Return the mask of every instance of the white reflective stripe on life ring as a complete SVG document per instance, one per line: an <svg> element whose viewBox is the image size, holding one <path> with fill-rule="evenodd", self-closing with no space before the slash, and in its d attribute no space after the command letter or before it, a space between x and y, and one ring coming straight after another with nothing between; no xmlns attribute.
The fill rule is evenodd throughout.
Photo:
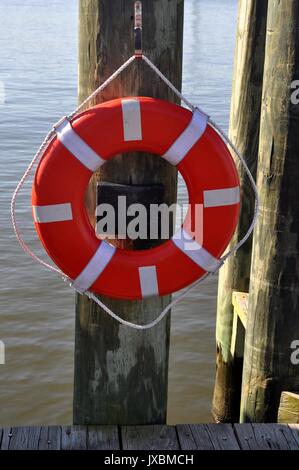
<svg viewBox="0 0 299 470"><path fill-rule="evenodd" d="M237 185L237 187L223 189L211 190L206 190L202 193L204 193L204 207L214 207L231 205L236 204L240 202L240 189Z"/></svg>
<svg viewBox="0 0 299 470"><path fill-rule="evenodd" d="M216 258L203 247L194 240L184 229L180 228L174 235L171 240L181 251L199 266L206 271L210 272L214 272L221 266L222 262Z"/></svg>
<svg viewBox="0 0 299 470"><path fill-rule="evenodd" d="M166 152L161 156L173 165L179 164L184 158L190 150L201 137L205 131L207 124L208 116L203 114L197 109L193 113L193 115L188 125L185 129Z"/></svg>
<svg viewBox="0 0 299 470"><path fill-rule="evenodd" d="M105 161L75 132L67 118L56 127L57 136L59 140L69 151L76 158L86 167L93 172L97 170Z"/></svg>
<svg viewBox="0 0 299 470"><path fill-rule="evenodd" d="M72 220L73 218L72 212L72 208L70 203L61 203L63 204L45 205L38 205L40 206L32 205L34 221L38 223L43 223L56 222Z"/></svg>
<svg viewBox="0 0 299 470"><path fill-rule="evenodd" d="M159 295L159 292L157 278L156 266L146 266L142 267L139 267L139 275L142 298L148 297L150 296Z"/></svg>
<svg viewBox="0 0 299 470"><path fill-rule="evenodd" d="M138 99L122 99L121 102L123 123L124 141L142 140L142 133L141 116L140 103Z"/></svg>
<svg viewBox="0 0 299 470"><path fill-rule="evenodd" d="M102 273L111 260L117 248L104 241L101 241L99 246L95 253L86 266L73 282L73 287L80 292L83 292L89 289L89 288L96 280Z"/></svg>

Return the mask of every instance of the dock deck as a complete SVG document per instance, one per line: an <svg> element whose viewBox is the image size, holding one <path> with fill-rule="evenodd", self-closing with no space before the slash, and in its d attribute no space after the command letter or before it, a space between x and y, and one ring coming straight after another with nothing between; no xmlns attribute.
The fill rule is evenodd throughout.
<svg viewBox="0 0 299 470"><path fill-rule="evenodd" d="M179 450L299 450L299 424L251 424L198 424L170 426L166 425L140 426L44 426L1 428L0 433L0 450L39 450L83 450L87 449L98 450L164 450L168 451Z"/></svg>

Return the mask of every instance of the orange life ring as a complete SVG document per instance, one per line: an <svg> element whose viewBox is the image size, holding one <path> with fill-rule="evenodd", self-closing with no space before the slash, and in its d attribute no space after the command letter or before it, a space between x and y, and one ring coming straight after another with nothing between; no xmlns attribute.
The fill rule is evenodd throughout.
<svg viewBox="0 0 299 470"><path fill-rule="evenodd" d="M36 170L32 195L33 215L37 232L42 243L51 258L65 274L74 280L74 287L80 291L88 290L115 298L138 299L153 295L165 295L183 288L219 266L219 258L227 246L236 227L239 211L240 188L238 174L231 155L221 137L207 122L207 118L198 111L193 112L174 104L153 98L139 97L112 100L91 108L77 116L70 122L65 119L56 127L57 135L48 146ZM203 206L204 237L202 243L195 241L188 248L181 234L190 239L190 213L186 218L178 234L157 247L148 250L134 251L117 249L105 241L98 239L89 221L84 205L84 194L92 173L114 155L131 151L139 151L153 153L161 156L176 166L186 182L191 210L197 203Z"/></svg>

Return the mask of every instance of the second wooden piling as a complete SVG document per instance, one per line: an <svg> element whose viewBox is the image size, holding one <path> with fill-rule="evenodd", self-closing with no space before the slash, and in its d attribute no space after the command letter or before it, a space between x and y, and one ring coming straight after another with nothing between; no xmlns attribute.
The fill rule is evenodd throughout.
<svg viewBox="0 0 299 470"><path fill-rule="evenodd" d="M253 240L253 251L244 360L241 412L241 421L268 422L276 422L281 391L299 391L298 365L292 361L292 343L299 338L299 317L298 313L299 299L299 203L298 191L299 171L298 159L299 151L298 129L299 117L299 105L291 102L292 84L299 76L299 2L295 0L269 0L265 64L263 90L258 171L258 189L260 196L260 213Z"/></svg>
<svg viewBox="0 0 299 470"><path fill-rule="evenodd" d="M245 158L251 172L255 177L257 162L260 114L266 29L267 1L251 0L239 0L237 36L229 132L229 136ZM248 292L251 257L252 238L250 238L233 257L227 260L219 275L216 336L217 346L217 361L216 378L213 401L213 414L216 421L225 422L238 421L239 417L242 364L242 357L231 353L231 347L233 324L232 290ZM237 161L242 187L242 206L240 220L234 237L231 242L230 247L236 244L246 231L253 212L253 202L252 195L248 189L249 185L242 166Z"/></svg>

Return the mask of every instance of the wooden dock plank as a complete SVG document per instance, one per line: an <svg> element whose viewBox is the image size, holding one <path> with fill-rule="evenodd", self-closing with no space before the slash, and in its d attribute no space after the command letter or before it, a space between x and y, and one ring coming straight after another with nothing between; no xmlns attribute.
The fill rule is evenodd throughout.
<svg viewBox="0 0 299 470"><path fill-rule="evenodd" d="M242 323L245 329L246 329L247 322L248 304L248 297L249 297L248 293L244 292L234 291L232 295L232 303L236 312Z"/></svg>
<svg viewBox="0 0 299 470"><path fill-rule="evenodd" d="M282 423L277 426L275 426L276 430L276 432L279 432L279 430L284 437L291 451L292 450L299 450L299 446L297 441L294 435L289 427L287 423Z"/></svg>
<svg viewBox="0 0 299 470"><path fill-rule="evenodd" d="M108 425L106 426L88 426L87 433L87 448L91 450L120 450L120 439L117 425Z"/></svg>
<svg viewBox="0 0 299 470"><path fill-rule="evenodd" d="M37 450L39 445L39 440L41 432L41 427L38 426L28 427L28 434L27 449L30 450Z"/></svg>
<svg viewBox="0 0 299 470"><path fill-rule="evenodd" d="M60 450L61 446L61 435L62 431L60 426L44 426L41 430L39 441L39 447L38 445L39 450Z"/></svg>
<svg viewBox="0 0 299 470"><path fill-rule="evenodd" d="M124 450L176 450L180 449L175 427L166 425L148 425L146 426L122 426L121 431L122 445Z"/></svg>
<svg viewBox="0 0 299 470"><path fill-rule="evenodd" d="M62 427L61 440L61 450L83 450L87 449L87 426L82 426L77 425L75 426L66 426Z"/></svg>
<svg viewBox="0 0 299 470"><path fill-rule="evenodd" d="M50 427L46 426L43 426L41 429L39 441L39 447L38 445L39 450L48 450L49 448L49 443L48 445L49 437L49 431Z"/></svg>
<svg viewBox="0 0 299 470"><path fill-rule="evenodd" d="M41 429L41 431L39 441L39 450L48 450L48 441L49 427L47 426L43 426Z"/></svg>
<svg viewBox="0 0 299 470"><path fill-rule="evenodd" d="M184 450L195 450L197 449L197 445L194 438L189 424L181 424L176 426L176 429L178 437L179 444L181 449Z"/></svg>
<svg viewBox="0 0 299 470"><path fill-rule="evenodd" d="M289 424L288 426L292 433L292 434L298 445L298 449L299 447L299 424L297 424L291 423L293 424Z"/></svg>
<svg viewBox="0 0 299 470"><path fill-rule="evenodd" d="M213 446L215 450L241 450L239 445L233 429L232 425L227 423L219 423L217 424L207 424L206 426L210 436Z"/></svg>
<svg viewBox="0 0 299 470"><path fill-rule="evenodd" d="M299 392L282 391L280 399L278 414L278 420L277 418L278 423L287 423L291 424L292 423L296 424L299 423Z"/></svg>
<svg viewBox="0 0 299 470"><path fill-rule="evenodd" d="M264 439L257 439L251 423L245 423L241 424L237 423L233 425L233 426L237 439L242 450L270 450L270 448Z"/></svg>
<svg viewBox="0 0 299 470"><path fill-rule="evenodd" d="M8 450L9 448L10 440L12 435L11 430L12 432L12 428L10 427L8 428L3 428L1 444L1 450Z"/></svg>
<svg viewBox="0 0 299 470"><path fill-rule="evenodd" d="M283 424L261 423L252 423L253 430L256 438L261 444L264 440L264 447L268 446L272 450L294 450L299 448L293 434L288 426Z"/></svg>
<svg viewBox="0 0 299 470"><path fill-rule="evenodd" d="M65 449L82 450L88 449L93 450L151 450L280 450L299 450L299 424L245 423L243 424L197 424L171 426L163 425L141 426L122 426L119 433L119 427L114 425L104 426L44 426L0 428L0 450L34 449L53 450Z"/></svg>
<svg viewBox="0 0 299 470"><path fill-rule="evenodd" d="M207 425L203 424L191 424L190 427L191 431L196 443L197 447L197 449L204 450L212 450L214 449L209 432L208 433Z"/></svg>
<svg viewBox="0 0 299 470"><path fill-rule="evenodd" d="M9 450L27 449L27 445L29 437L29 427L13 427L11 431L11 436L9 444Z"/></svg>
<svg viewBox="0 0 299 470"><path fill-rule="evenodd" d="M60 426L51 426L50 428L49 426L48 439L48 449L51 450L59 450L61 447L61 442L62 430Z"/></svg>

